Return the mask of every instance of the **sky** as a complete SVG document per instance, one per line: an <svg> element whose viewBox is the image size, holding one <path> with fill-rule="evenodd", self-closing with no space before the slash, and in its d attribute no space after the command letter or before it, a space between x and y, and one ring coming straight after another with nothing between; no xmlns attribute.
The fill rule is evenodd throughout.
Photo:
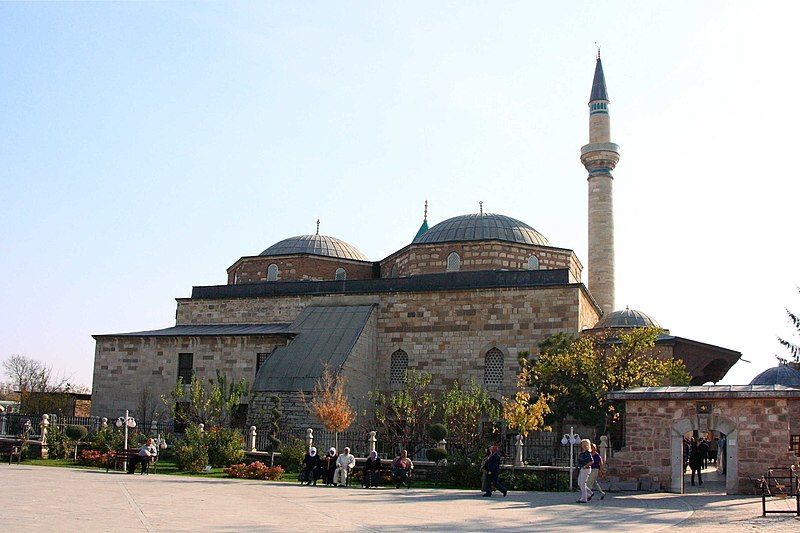
<svg viewBox="0 0 800 533"><path fill-rule="evenodd" d="M579 160L580 147L588 142L588 99L599 42L611 102L612 138L622 149L615 173L616 306L644 310L674 334L741 351L744 356L722 383L745 383L776 362L777 336L792 335L784 308L800 311L800 249L796 230L800 183L796 162L799 123L796 21L800 19L800 2L314 2L0 3L0 359L17 353L48 362L75 383L90 385L94 353L92 334L146 330L174 326L175 298L189 296L193 285L225 284L227 266L289 236L313 233L318 218L321 233L342 238L376 261L409 243L421 223L425 199L431 224L483 208L526 221L558 247L571 248L586 265L586 173Z"/></svg>

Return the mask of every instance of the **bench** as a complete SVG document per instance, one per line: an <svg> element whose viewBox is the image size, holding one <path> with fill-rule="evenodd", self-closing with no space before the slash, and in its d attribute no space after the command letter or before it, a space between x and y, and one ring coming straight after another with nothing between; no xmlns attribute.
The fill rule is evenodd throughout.
<svg viewBox="0 0 800 533"><path fill-rule="evenodd" d="M139 462L140 458L144 460L145 467L143 473L149 474L152 467L154 474L157 467L158 455L145 458L142 458L138 456L139 449L133 449L123 450L108 451L108 458L106 462L106 473L112 468L116 470L133 461Z"/></svg>
<svg viewBox="0 0 800 533"><path fill-rule="evenodd" d="M22 445L15 445L10 442L2 442L0 445L0 455L8 455L9 459L9 465L11 465L15 456L19 465L21 461L22 451Z"/></svg>

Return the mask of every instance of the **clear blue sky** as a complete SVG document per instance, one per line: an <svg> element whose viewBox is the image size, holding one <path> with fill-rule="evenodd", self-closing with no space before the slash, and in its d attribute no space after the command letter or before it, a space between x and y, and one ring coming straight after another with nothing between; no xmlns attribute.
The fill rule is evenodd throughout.
<svg viewBox="0 0 800 533"><path fill-rule="evenodd" d="M430 223L484 207L526 221L559 246L573 248L586 264L586 174L579 161L579 148L588 141L588 99L597 40L601 44L610 96L613 138L623 149L616 176L617 304L647 311L675 334L740 350L751 363L737 365L725 381L741 383L775 362L776 334L790 334L783 307L800 311L797 203L800 191L796 158L798 134L797 3L739 2L591 2L562 5L529 2L41 3L2 3L0 12L0 359L16 352L49 362L81 384L91 382L94 342L89 335L172 326L176 297L189 296L192 285L225 283L225 269L241 256L255 254L284 237L313 232L315 219L322 219L321 233L342 237L376 261L409 242L421 222L423 200L430 200Z"/></svg>

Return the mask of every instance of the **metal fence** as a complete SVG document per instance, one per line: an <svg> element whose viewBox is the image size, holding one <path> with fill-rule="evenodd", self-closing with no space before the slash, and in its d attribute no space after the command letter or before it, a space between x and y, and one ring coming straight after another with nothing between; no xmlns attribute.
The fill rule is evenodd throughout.
<svg viewBox="0 0 800 533"><path fill-rule="evenodd" d="M570 462L570 446L561 444L559 436L555 434L542 433L529 435L523 441L523 461L527 464L541 466L569 466ZM516 456L516 435L507 435L503 447L503 451L506 457L512 459Z"/></svg>
<svg viewBox="0 0 800 533"><path fill-rule="evenodd" d="M30 438L36 438L41 436L40 424L41 422L41 416L35 415L24 415L17 413L0 413L0 435L5 436L11 436L15 437L20 435L24 432L25 423L29 421L31 426Z"/></svg>

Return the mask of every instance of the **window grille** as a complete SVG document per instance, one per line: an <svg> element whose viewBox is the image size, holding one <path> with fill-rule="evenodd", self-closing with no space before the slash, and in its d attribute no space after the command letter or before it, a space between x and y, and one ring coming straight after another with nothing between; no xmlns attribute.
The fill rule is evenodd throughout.
<svg viewBox="0 0 800 533"><path fill-rule="evenodd" d="M260 368L267 359L269 357L270 353L257 353L256 356L256 361L255 370L256 374L257 374Z"/></svg>
<svg viewBox="0 0 800 533"><path fill-rule="evenodd" d="M391 354L390 369L390 384L396 385L405 383L406 379L409 358L406 352L400 349Z"/></svg>
<svg viewBox="0 0 800 533"><path fill-rule="evenodd" d="M461 270L460 269L460 256L455 252L453 252L448 255L447 260L447 272L457 271Z"/></svg>
<svg viewBox="0 0 800 533"><path fill-rule="evenodd" d="M527 265L527 269L530 270L538 270L540 267L538 258L534 255L533 255L529 257Z"/></svg>
<svg viewBox="0 0 800 533"><path fill-rule="evenodd" d="M346 273L345 269L340 267L336 269L335 274L335 280L339 280L340 281L346 280Z"/></svg>
<svg viewBox="0 0 800 533"><path fill-rule="evenodd" d="M485 357L484 382L485 386L493 386L502 385L503 381L503 375L504 357L502 352L496 348L492 348L487 352Z"/></svg>
<svg viewBox="0 0 800 533"><path fill-rule="evenodd" d="M278 275L278 265L273 263L268 266L267 272L267 276L266 280L269 281L277 281Z"/></svg>
<svg viewBox="0 0 800 533"><path fill-rule="evenodd" d="M178 361L178 370L177 374L178 380L182 378L184 384L190 384L193 374L193 353L180 353Z"/></svg>

